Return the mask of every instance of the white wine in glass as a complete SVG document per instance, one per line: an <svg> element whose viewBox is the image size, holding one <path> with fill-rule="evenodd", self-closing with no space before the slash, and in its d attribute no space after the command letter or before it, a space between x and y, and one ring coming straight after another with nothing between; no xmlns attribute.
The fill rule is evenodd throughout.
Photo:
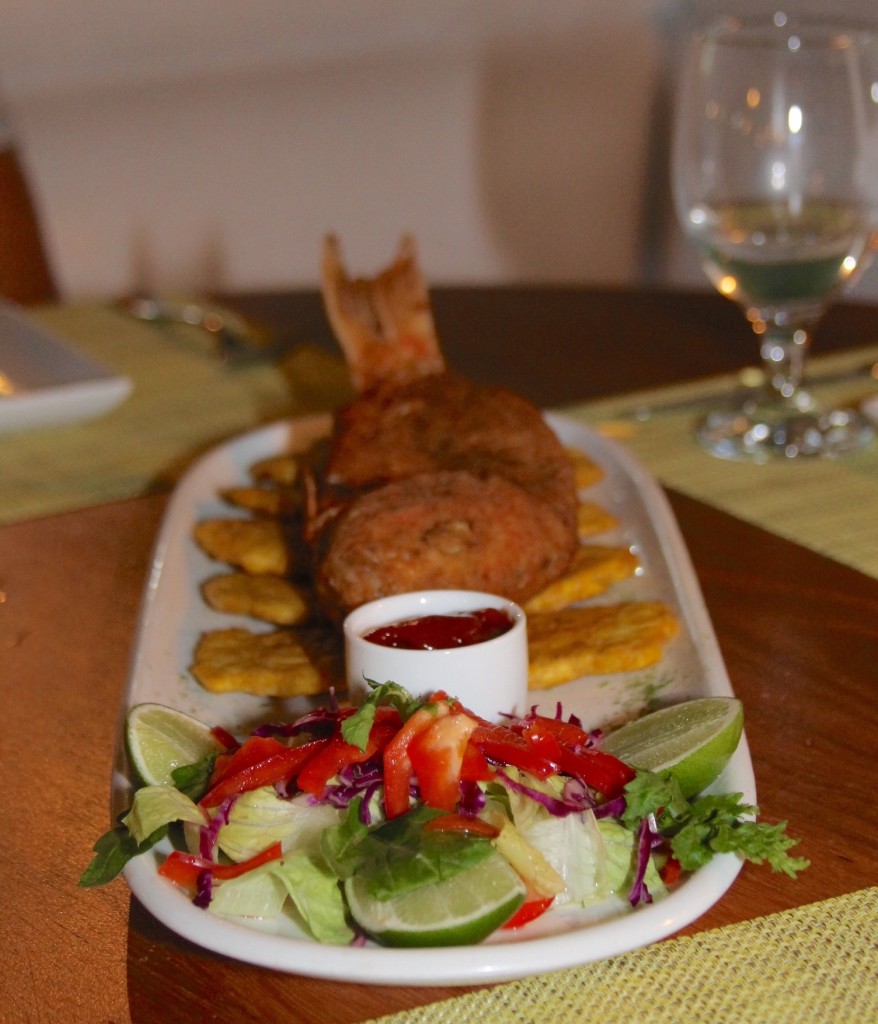
<svg viewBox="0 0 878 1024"><path fill-rule="evenodd" d="M779 13L764 19L725 19L693 37L681 77L675 115L672 166L675 208L684 231L694 244L708 276L720 293L740 304L759 339L766 384L756 396L712 410L698 425L699 441L716 456L763 461L776 457L835 456L859 449L874 439L873 427L854 409L821 409L801 384L812 331L826 309L867 267L878 228L878 34L831 20L798 19Z"/></svg>

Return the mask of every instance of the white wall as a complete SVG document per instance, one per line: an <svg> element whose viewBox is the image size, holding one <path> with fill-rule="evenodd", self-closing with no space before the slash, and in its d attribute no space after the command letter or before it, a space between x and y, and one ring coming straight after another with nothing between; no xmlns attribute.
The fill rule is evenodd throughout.
<svg viewBox="0 0 878 1024"><path fill-rule="evenodd" d="M315 284L321 239L328 229L339 233L353 269L367 273L386 262L403 230L415 232L431 283L515 281L621 283L666 277L702 282L701 273L673 241L663 168L662 82L683 23L715 0L126 0L30 0L5 11L0 44L0 86L34 185L59 283L67 297L107 296L143 289L271 288Z"/></svg>
<svg viewBox="0 0 878 1024"><path fill-rule="evenodd" d="M39 201L59 282L69 296L117 293L139 288L268 287L314 283L321 237L330 228L341 234L352 264L371 270L389 257L402 230L415 231L432 281L621 280L636 274L643 178L647 160L649 104L658 63L653 0L615 0L613 5L555 0L241 0L34 0L7 14L0 38L0 80Z"/></svg>

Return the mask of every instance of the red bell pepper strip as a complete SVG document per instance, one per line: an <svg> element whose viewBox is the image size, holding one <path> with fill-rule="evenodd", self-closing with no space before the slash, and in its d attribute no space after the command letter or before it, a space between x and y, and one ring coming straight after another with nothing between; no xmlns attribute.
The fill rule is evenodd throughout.
<svg viewBox="0 0 878 1024"><path fill-rule="evenodd" d="M557 766L533 748L523 736L503 726L482 724L472 734L471 741L489 761L511 766L527 772L542 780L558 772Z"/></svg>
<svg viewBox="0 0 878 1024"><path fill-rule="evenodd" d="M302 765L317 751L327 745L329 739L314 740L298 746L290 747L273 738L265 737L251 737L222 767L220 778L213 777L210 790L198 803L203 807L215 807L228 797L279 782L287 782L295 777Z"/></svg>
<svg viewBox="0 0 878 1024"><path fill-rule="evenodd" d="M392 707L378 707L365 749L347 742L339 735L332 738L324 748L310 757L297 776L297 787L302 790L321 797L329 780L349 765L362 763L383 751L389 742L398 733L401 723L399 713Z"/></svg>
<svg viewBox="0 0 878 1024"><path fill-rule="evenodd" d="M473 836L491 839L496 838L499 834L500 830L489 822L477 817L462 815L458 813L448 813L432 819L425 823L423 827L424 831L462 832Z"/></svg>
<svg viewBox="0 0 878 1024"><path fill-rule="evenodd" d="M252 736L236 749L225 755L220 755L216 760L210 782L212 787L227 777L270 757L286 745L274 738L257 736Z"/></svg>
<svg viewBox="0 0 878 1024"><path fill-rule="evenodd" d="M608 798L613 798L621 794L626 784L634 778L636 772L629 765L608 753L588 748L574 750L559 742L556 732L545 723L550 720L537 718L529 721L522 734L531 747L548 761L556 765L560 771L580 779L587 785Z"/></svg>
<svg viewBox="0 0 878 1024"><path fill-rule="evenodd" d="M238 749L240 745L233 735L220 726L216 726L210 729L212 735L221 745L224 749L225 753L230 753Z"/></svg>
<svg viewBox="0 0 878 1024"><path fill-rule="evenodd" d="M166 859L158 869L158 874L177 884L195 889L199 875L204 871L210 871L216 881L227 881L272 861L280 859L282 855L282 844L278 842L243 862L231 864L219 864L198 856L174 850Z"/></svg>
<svg viewBox="0 0 878 1024"><path fill-rule="evenodd" d="M410 786L413 769L409 753L409 747L414 737L431 726L439 716L443 716L449 713L447 705L443 703L420 708L411 715L384 749L383 757L385 814L389 820L408 811L410 806Z"/></svg>
<svg viewBox="0 0 878 1024"><path fill-rule="evenodd" d="M551 732L564 747L583 747L591 743L589 734L579 726L571 722L562 719L539 715L531 714L521 721L520 731L525 731L528 725L532 723L537 724L542 732Z"/></svg>

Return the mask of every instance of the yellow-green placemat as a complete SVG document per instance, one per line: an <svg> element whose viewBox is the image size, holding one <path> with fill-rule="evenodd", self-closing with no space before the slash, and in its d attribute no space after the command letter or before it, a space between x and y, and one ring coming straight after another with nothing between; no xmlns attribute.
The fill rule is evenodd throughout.
<svg viewBox="0 0 878 1024"><path fill-rule="evenodd" d="M607 960L511 983L381 1018L379 1024L577 1024L591 1020L600 1024L630 1024L634 1021L665 1024L862 1024L878 1020L878 887L687 937L673 939Z"/></svg>
<svg viewBox="0 0 878 1024"><path fill-rule="evenodd" d="M68 425L0 436L0 523L75 509L170 487L201 452L230 436L279 418L329 410L351 393L341 359L303 345L276 364L265 362L230 368L214 355L207 334L194 328L162 328L139 322L111 307L87 304L42 308L31 311L32 318L80 352L133 381L133 394L114 410L98 418Z"/></svg>
<svg viewBox="0 0 878 1024"><path fill-rule="evenodd" d="M617 436L661 483L869 574L878 577L878 441L863 451L836 459L792 459L760 464L719 459L705 452L694 439L693 429L699 409L661 410L661 403L702 395L723 397L735 386L730 377L719 377L656 391L616 397L573 407L565 411L611 436ZM862 377L824 385L816 383L809 389L822 401L848 401L878 392L874 382ZM812 360L811 369L815 375L861 366L867 361L878 360L878 348L870 347ZM620 410L628 412L638 404L656 403L654 415L641 423L631 414L620 418Z"/></svg>

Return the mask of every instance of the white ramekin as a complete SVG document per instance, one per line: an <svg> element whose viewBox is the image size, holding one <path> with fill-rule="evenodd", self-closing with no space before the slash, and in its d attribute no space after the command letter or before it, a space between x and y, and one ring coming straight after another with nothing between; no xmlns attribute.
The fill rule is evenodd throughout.
<svg viewBox="0 0 878 1024"><path fill-rule="evenodd" d="M369 691L369 680L379 684L389 681L396 682L417 697L425 697L441 689L481 717L495 722L504 714L524 714L527 709L528 654L525 612L516 604L494 594L461 590L431 590L394 595L364 604L349 614L344 623L344 631L348 695L352 703L359 704ZM432 650L414 650L388 647L365 640L365 635L380 627L429 615L444 615L474 611L490 607L508 611L513 623L512 628L498 637L469 646Z"/></svg>

